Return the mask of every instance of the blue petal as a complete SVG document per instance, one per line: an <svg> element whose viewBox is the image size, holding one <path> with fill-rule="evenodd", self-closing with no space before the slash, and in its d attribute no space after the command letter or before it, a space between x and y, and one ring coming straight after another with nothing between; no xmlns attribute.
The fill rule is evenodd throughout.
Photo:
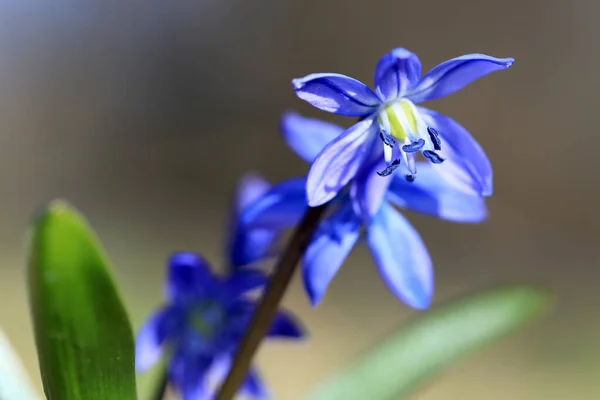
<svg viewBox="0 0 600 400"><path fill-rule="evenodd" d="M302 338L304 335L303 329L302 329L298 320L293 316L289 313L285 311L279 311L276 316L272 323L271 327L268 333L268 336L275 337Z"/></svg>
<svg viewBox="0 0 600 400"><path fill-rule="evenodd" d="M247 292L264 286L268 280L265 274L261 271L249 269L239 269L228 277L225 283L229 294L232 298L236 298Z"/></svg>
<svg viewBox="0 0 600 400"><path fill-rule="evenodd" d="M367 118L355 124L327 145L316 158L308 174L306 187L308 204L313 207L323 204L332 199L355 175L369 153L371 146L371 139L376 139L376 134L378 127L373 118Z"/></svg>
<svg viewBox="0 0 600 400"><path fill-rule="evenodd" d="M326 145L332 141L344 131L343 128L334 124L316 119L303 117L296 113L289 112L284 114L281 120L281 132L287 144L301 157L306 161L313 162L316 157L323 149Z"/></svg>
<svg viewBox="0 0 600 400"><path fill-rule="evenodd" d="M256 173L246 173L239 181L237 186L236 199L235 197L236 213L238 214L244 210L249 205L266 193L271 187L270 183Z"/></svg>
<svg viewBox="0 0 600 400"><path fill-rule="evenodd" d="M382 57L377 65L375 75L375 83L376 93L382 101L389 101L402 96L416 84L418 83L421 76L421 63L417 55L404 48L396 48Z"/></svg>
<svg viewBox="0 0 600 400"><path fill-rule="evenodd" d="M353 211L351 204L347 203L340 209L330 216L323 220L314 235L305 253L303 261L303 274L305 286L313 306L317 305L321 300L330 282L355 244L360 234L360 221Z"/></svg>
<svg viewBox="0 0 600 400"><path fill-rule="evenodd" d="M382 276L394 294L410 306L419 309L424 309L429 306L433 292L433 271L431 261L428 253L418 234L406 219L390 205L384 205L374 219L372 224L367 228L367 239L374 259Z"/></svg>
<svg viewBox="0 0 600 400"><path fill-rule="evenodd" d="M253 368L249 371L245 380L240 389L242 394L250 397L256 399L269 399L269 392L262 380L257 370Z"/></svg>
<svg viewBox="0 0 600 400"><path fill-rule="evenodd" d="M169 364L168 371L168 378L176 390L180 393L183 400L207 400L211 398L207 385L207 373L213 364L214 356L207 354L199 354L195 352L191 352L186 349L181 348L176 351Z"/></svg>
<svg viewBox="0 0 600 400"><path fill-rule="evenodd" d="M255 368L251 368L246 378L240 388L240 394L257 399L265 399L269 397L269 393L263 382ZM222 355L214 361L208 373L208 381L216 383L220 386L224 380L231 367L231 357L228 355Z"/></svg>
<svg viewBox="0 0 600 400"><path fill-rule="evenodd" d="M385 195L392 180L393 174L386 176L381 176L376 172L383 171L387 166L379 153L378 156L362 169L361 169L352 182L351 195L354 207L356 213L362 217L363 223L367 224L378 211L385 198Z"/></svg>
<svg viewBox="0 0 600 400"><path fill-rule="evenodd" d="M440 173L449 181L456 181L460 181L465 191L470 190L483 196L490 196L493 191L493 173L491 164L484 150L463 126L454 120L435 111L419 107L419 111L426 124L434 128L441 138L442 150L438 152L445 162L436 166L436 170Z"/></svg>
<svg viewBox="0 0 600 400"><path fill-rule="evenodd" d="M348 116L364 116L373 113L381 103L377 96L368 87L358 80L340 74L326 73L319 73L317 74L311 74L302 78L294 79L292 83L298 97L308 102L312 105L322 110L333 113Z"/></svg>
<svg viewBox="0 0 600 400"><path fill-rule="evenodd" d="M206 260L200 255L192 252L176 252L171 255L168 264L168 273L165 289L167 298L172 299L183 299L193 297L198 297L211 290L215 280L210 270L210 267Z"/></svg>
<svg viewBox="0 0 600 400"><path fill-rule="evenodd" d="M306 189L306 182L305 178L293 178L278 184L274 186L263 196L246 208L240 217L240 222L248 228L260 228L272 230L277 230L296 225L299 221L307 208L305 191Z"/></svg>
<svg viewBox="0 0 600 400"><path fill-rule="evenodd" d="M388 192L388 197L394 204L411 211L430 215L454 222L475 223L483 221L488 216L484 198L474 193L465 192L454 186L437 172L432 164L421 162L417 167L419 174L418 178L413 182L407 182L403 176L395 175Z"/></svg>
<svg viewBox="0 0 600 400"><path fill-rule="evenodd" d="M234 269L251 264L265 258L272 256L274 243L277 236L275 231L269 229L253 228L247 228L239 225L232 239L229 256L230 262L230 266Z"/></svg>
<svg viewBox="0 0 600 400"><path fill-rule="evenodd" d="M145 371L158 361L162 354L162 349L165 342L177 334L183 327L183 319L176 309L168 307L160 310L156 312L146 321L137 334L136 339L136 355L135 360L136 366L136 370L140 372Z"/></svg>
<svg viewBox="0 0 600 400"><path fill-rule="evenodd" d="M270 184L257 174L249 173L242 177L239 182L235 199L234 209L231 213L228 231L226 256L229 261L229 266L234 268L250 264L268 256L272 244L275 238L275 233L269 230L259 229L249 229L241 225L238 220L241 213L251 204L262 196L270 188Z"/></svg>
<svg viewBox="0 0 600 400"><path fill-rule="evenodd" d="M490 73L510 67L514 63L514 58L497 58L482 54L468 54L444 62L435 67L422 77L421 81L405 96L415 103L432 100L451 94L461 89L470 83Z"/></svg>

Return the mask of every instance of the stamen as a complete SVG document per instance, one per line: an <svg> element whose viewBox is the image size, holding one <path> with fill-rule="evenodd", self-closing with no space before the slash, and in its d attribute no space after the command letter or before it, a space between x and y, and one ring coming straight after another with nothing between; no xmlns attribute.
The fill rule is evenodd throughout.
<svg viewBox="0 0 600 400"><path fill-rule="evenodd" d="M443 162L445 160L438 155L438 154L433 151L427 150L426 149L423 153L424 157L426 158L430 161L435 164L439 164Z"/></svg>
<svg viewBox="0 0 600 400"><path fill-rule="evenodd" d="M405 175L405 179L409 182L411 182L411 183L415 181L416 177L416 175L412 174L408 174L410 175Z"/></svg>
<svg viewBox="0 0 600 400"><path fill-rule="evenodd" d="M392 161L392 163L387 166L382 172L376 171L378 175L384 177L388 176L394 172L400 165L401 162L400 159L395 159L397 160Z"/></svg>
<svg viewBox="0 0 600 400"><path fill-rule="evenodd" d="M419 138L418 140L412 143L407 145L403 145L402 148L403 151L409 153L416 152L420 150L424 147L425 143L425 139Z"/></svg>
<svg viewBox="0 0 600 400"><path fill-rule="evenodd" d="M381 131L380 129L380 138L382 142L386 145L390 147L393 147L396 142L396 140L386 131L382 129Z"/></svg>
<svg viewBox="0 0 600 400"><path fill-rule="evenodd" d="M427 129L435 150L441 150L441 141L438 133L435 129L431 127L427 127Z"/></svg>

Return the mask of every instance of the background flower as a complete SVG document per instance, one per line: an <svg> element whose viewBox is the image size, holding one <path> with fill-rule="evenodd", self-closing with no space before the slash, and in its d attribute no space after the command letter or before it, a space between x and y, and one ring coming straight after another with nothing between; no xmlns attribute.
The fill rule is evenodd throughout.
<svg viewBox="0 0 600 400"><path fill-rule="evenodd" d="M136 370L144 371L158 361L166 350L168 359L168 380L185 400L196 400L212 398L211 383L220 382L228 371L232 357L245 331L255 307L254 303L243 294L260 287L266 282L265 276L254 270L241 270L223 277L213 275L206 261L198 254L187 252L173 253L169 261L165 291L168 303L152 314L137 335L136 348ZM298 339L303 337L303 332L297 321L287 312L279 311L267 336ZM257 399L268 398L268 392L256 370L252 368L240 390L245 394Z"/></svg>

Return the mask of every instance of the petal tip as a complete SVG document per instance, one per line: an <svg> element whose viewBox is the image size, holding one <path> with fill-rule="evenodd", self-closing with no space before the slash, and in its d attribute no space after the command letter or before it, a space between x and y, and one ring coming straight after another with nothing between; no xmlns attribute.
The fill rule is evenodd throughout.
<svg viewBox="0 0 600 400"><path fill-rule="evenodd" d="M391 54L397 57L402 58L406 58L411 57L415 54L413 52L405 48L401 47L397 47L397 48L392 49L389 54Z"/></svg>
<svg viewBox="0 0 600 400"><path fill-rule="evenodd" d="M292 85L296 91L297 91L303 88L304 84L304 79L302 78L294 78L296 79L292 79Z"/></svg>
<svg viewBox="0 0 600 400"><path fill-rule="evenodd" d="M323 201L319 198L315 198L310 196L307 196L307 203L309 207L316 207L320 206L326 202L328 200Z"/></svg>
<svg viewBox="0 0 600 400"><path fill-rule="evenodd" d="M508 68L512 66L515 61L515 59L513 58L507 58L505 59L504 60L504 64L505 68Z"/></svg>
<svg viewBox="0 0 600 400"><path fill-rule="evenodd" d="M423 296L423 298L417 299L412 299L412 301L406 304L417 310L421 310L421 311L425 310L429 308L431 304L431 296L429 295L427 296Z"/></svg>
<svg viewBox="0 0 600 400"><path fill-rule="evenodd" d="M313 285L307 273L307 270L303 264L304 270L304 287L308 297L311 309L314 309L320 304L323 296L323 293L319 294Z"/></svg>
<svg viewBox="0 0 600 400"><path fill-rule="evenodd" d="M316 309L320 304L322 299L320 296L317 296L314 294L309 293L309 295L310 305L312 309Z"/></svg>
<svg viewBox="0 0 600 400"><path fill-rule="evenodd" d="M309 207L317 207L322 205L326 203L334 197L338 193L334 192L326 192L316 189L318 190L307 190L306 197L306 202Z"/></svg>

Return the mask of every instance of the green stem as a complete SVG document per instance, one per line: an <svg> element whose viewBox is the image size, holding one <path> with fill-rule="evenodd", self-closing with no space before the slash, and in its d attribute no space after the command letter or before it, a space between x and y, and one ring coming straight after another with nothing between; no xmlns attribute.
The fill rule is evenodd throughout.
<svg viewBox="0 0 600 400"><path fill-rule="evenodd" d="M217 395L216 400L232 400L246 377L251 363L262 339L266 335L277 312L281 301L292 278L297 265L305 251L314 232L326 208L327 204L312 208L308 208L302 220L294 232L275 268L274 272L254 314L247 331L239 346L231 368Z"/></svg>

